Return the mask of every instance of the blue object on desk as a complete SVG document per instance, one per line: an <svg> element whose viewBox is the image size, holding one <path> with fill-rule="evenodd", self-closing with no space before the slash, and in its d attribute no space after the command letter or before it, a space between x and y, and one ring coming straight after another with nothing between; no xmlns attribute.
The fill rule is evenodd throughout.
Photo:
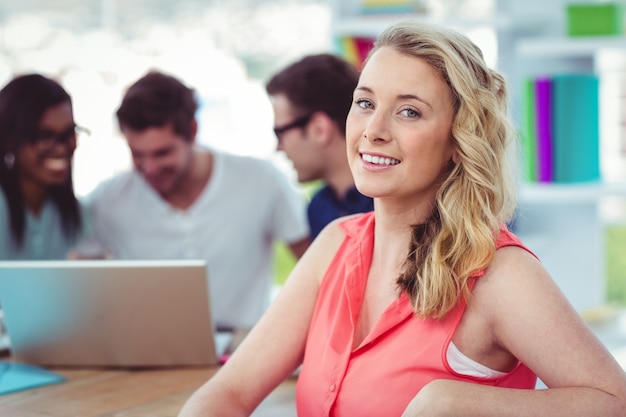
<svg viewBox="0 0 626 417"><path fill-rule="evenodd" d="M40 367L7 361L0 361L0 395L28 389L50 384L62 382L67 379L63 376Z"/></svg>

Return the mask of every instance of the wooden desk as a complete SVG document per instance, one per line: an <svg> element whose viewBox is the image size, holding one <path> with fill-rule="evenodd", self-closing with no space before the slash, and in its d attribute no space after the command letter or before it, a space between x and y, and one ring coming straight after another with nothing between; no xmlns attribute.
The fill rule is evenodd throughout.
<svg viewBox="0 0 626 417"><path fill-rule="evenodd" d="M66 382L60 383L0 396L0 416L13 417L135 417L144 416L157 417L176 416L186 400L200 385L214 374L218 368L189 368L179 369L132 371L120 370L52 369L68 378ZM295 417L295 379L289 379L279 386L259 407L252 416L258 417Z"/></svg>

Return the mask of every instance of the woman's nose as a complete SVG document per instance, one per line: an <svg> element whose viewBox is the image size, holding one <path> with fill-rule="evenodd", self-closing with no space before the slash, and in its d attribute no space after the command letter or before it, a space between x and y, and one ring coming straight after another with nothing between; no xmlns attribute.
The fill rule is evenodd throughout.
<svg viewBox="0 0 626 417"><path fill-rule="evenodd" d="M370 141L386 141L390 139L389 130L389 122L387 117L382 113L378 112L374 112L369 119L363 134L366 139Z"/></svg>

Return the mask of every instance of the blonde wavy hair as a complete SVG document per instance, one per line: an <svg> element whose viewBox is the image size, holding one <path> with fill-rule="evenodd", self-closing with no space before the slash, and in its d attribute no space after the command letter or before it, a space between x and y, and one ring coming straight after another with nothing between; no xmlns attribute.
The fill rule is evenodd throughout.
<svg viewBox="0 0 626 417"><path fill-rule="evenodd" d="M390 48L402 54L424 60L436 70L449 87L453 96L454 115L451 132L453 144L458 154L458 163L452 164L437 194L432 213L425 223L414 226L408 255L403 271L397 281L401 291L406 291L418 316L424 317L441 318L454 309L462 297L468 300L470 279L489 265L495 253L495 244L501 224L512 217L516 203L514 150L515 130L508 115L507 90L503 76L487 67L480 49L465 36L451 29L408 19L387 28L378 38L370 55L380 48Z"/></svg>

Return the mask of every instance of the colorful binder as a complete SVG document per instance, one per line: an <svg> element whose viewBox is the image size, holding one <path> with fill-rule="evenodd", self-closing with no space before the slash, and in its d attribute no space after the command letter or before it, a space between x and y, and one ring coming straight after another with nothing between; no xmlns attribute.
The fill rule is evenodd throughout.
<svg viewBox="0 0 626 417"><path fill-rule="evenodd" d="M600 179L599 138L599 81L596 75L590 74L555 75L552 80L553 86L552 92L553 100L553 138L554 160L554 182L561 183L584 182L596 181Z"/></svg>
<svg viewBox="0 0 626 417"><path fill-rule="evenodd" d="M525 78L522 92L522 121L520 139L521 137L521 155L522 179L526 182L532 183L537 181L537 147L535 107L535 94L534 79L530 78Z"/></svg>
<svg viewBox="0 0 626 417"><path fill-rule="evenodd" d="M535 80L536 118L537 159L537 180L540 182L553 182L553 150L552 127L552 109L551 82L550 78L544 77L540 77Z"/></svg>
<svg viewBox="0 0 626 417"><path fill-rule="evenodd" d="M336 44L339 50L339 55L343 56L346 60L354 65L359 69L361 69L364 61L372 48L375 39L368 37L357 37L345 36L336 40Z"/></svg>

